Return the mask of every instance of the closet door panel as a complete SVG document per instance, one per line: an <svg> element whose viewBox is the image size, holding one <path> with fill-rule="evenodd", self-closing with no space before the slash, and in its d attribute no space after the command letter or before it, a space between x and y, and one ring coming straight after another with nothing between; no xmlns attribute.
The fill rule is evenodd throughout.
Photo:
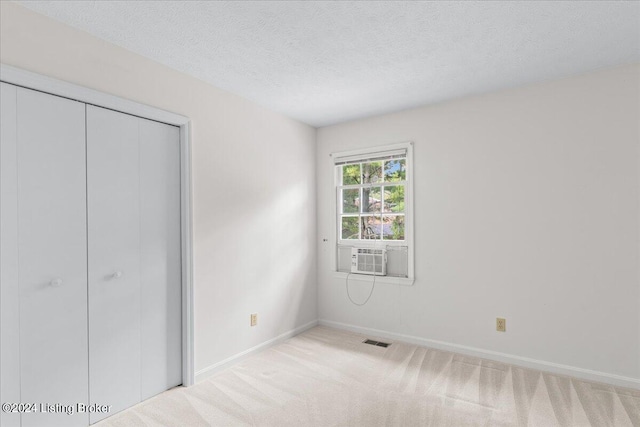
<svg viewBox="0 0 640 427"><path fill-rule="evenodd" d="M20 402L20 392L19 327L18 235L17 196L17 135L16 128L17 112L16 108L17 96L17 87L0 82L0 257L0 402ZM1 411L0 416L0 425L8 427L20 427L20 414Z"/></svg>
<svg viewBox="0 0 640 427"><path fill-rule="evenodd" d="M98 107L87 106L87 165L88 209L89 287L89 334L90 399L93 404L113 405L110 414L91 414L91 423L138 403L140 399L140 339L140 211L138 118Z"/></svg>
<svg viewBox="0 0 640 427"><path fill-rule="evenodd" d="M87 269L85 135L85 104L30 90L19 88L17 92L17 127L18 221L20 300L20 352L21 402L65 404L74 405L88 401ZM26 413L22 415L22 426L62 426L87 425L88 414L75 412L72 416L65 413Z"/></svg>
<svg viewBox="0 0 640 427"><path fill-rule="evenodd" d="M180 228L180 161L179 128L148 120L140 119L140 150L141 262L141 314L142 400L146 399L182 383L181 326L181 251Z"/></svg>

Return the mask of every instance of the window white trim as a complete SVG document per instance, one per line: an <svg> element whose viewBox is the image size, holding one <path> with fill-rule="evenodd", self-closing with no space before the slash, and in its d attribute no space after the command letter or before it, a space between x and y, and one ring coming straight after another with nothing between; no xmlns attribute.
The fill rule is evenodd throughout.
<svg viewBox="0 0 640 427"><path fill-rule="evenodd" d="M183 386L189 386L194 384L194 327L193 306L192 211L191 154L190 118L184 116L77 85L4 64L0 64L0 81L97 106L156 121L180 127L181 173L181 221L182 255L182 335Z"/></svg>
<svg viewBox="0 0 640 427"><path fill-rule="evenodd" d="M338 164L345 161L356 161L365 160L369 158L385 156L386 155L396 155L402 152L402 150L406 150L407 154L413 146L413 142L402 142L404 143L399 143L382 146L344 151L329 153L333 160L333 164Z"/></svg>
<svg viewBox="0 0 640 427"><path fill-rule="evenodd" d="M407 268L408 278L388 277L378 277L376 282L406 285L411 285L415 282L414 241L414 180L413 141L394 144L330 153L331 161L329 165L333 179L333 195L331 203L331 222L336 244L332 246L332 270L337 277L346 277L346 273L338 271L337 258L339 245L363 247L398 246L406 246L408 250L408 264ZM338 198L336 194L339 183L337 182L336 165L381 157L388 155L397 155L406 152L406 159L405 200L405 240L401 241L385 240L343 240L338 237ZM352 275L349 280L354 279L356 275Z"/></svg>
<svg viewBox="0 0 640 427"><path fill-rule="evenodd" d="M353 163L367 162L374 161L386 158L395 157L405 156L407 151L405 147L400 149L393 149L381 151L377 151L367 152L363 154L352 154L346 155L343 153L339 153L334 159L334 164L339 165Z"/></svg>
<svg viewBox="0 0 640 427"><path fill-rule="evenodd" d="M404 286L411 286L415 283L415 279L410 277L409 278L389 276L376 276L376 283L397 285ZM335 278L341 279L343 282L349 275L349 281L360 281L370 283L372 282L372 275L351 274L339 271L335 271L332 273Z"/></svg>

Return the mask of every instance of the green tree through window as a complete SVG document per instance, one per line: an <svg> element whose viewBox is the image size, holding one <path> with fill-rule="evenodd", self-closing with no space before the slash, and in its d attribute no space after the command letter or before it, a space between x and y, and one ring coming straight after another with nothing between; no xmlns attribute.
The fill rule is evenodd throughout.
<svg viewBox="0 0 640 427"><path fill-rule="evenodd" d="M340 218L339 222L340 226L339 237L343 240L363 240L378 239L396 241L405 241L405 220L406 158L399 158L391 157L387 159L349 163L337 166L340 179L338 187L341 209L339 213Z"/></svg>

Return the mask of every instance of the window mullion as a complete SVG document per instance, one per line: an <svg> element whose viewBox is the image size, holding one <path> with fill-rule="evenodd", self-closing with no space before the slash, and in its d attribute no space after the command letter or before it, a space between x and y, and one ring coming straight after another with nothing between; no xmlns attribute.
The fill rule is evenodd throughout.
<svg viewBox="0 0 640 427"><path fill-rule="evenodd" d="M357 177L356 184L344 184L345 176L344 165L337 165L339 170L337 186L338 192L337 198L339 205L337 218L339 223L338 231L342 240L343 227L345 218L358 218L358 236L352 241L368 241L363 238L368 218L379 221L379 231L381 239L385 239L384 230L385 218L395 218L400 216L404 217L407 206L407 195L408 180L394 181L386 181L386 168L391 160L382 158L377 161L381 168L380 179L375 182L370 182L373 178L365 180L365 166L374 161L362 161L350 163L358 166L359 175ZM404 203L404 208L400 211L386 211L386 204L387 200L385 190L396 192L401 191L405 195L395 203ZM345 197L350 201L353 194L348 197L343 193L348 190L357 190L357 196L359 200L357 212L345 212ZM371 193L379 192L379 204L378 210L374 209L369 213L368 209L370 200L365 200L365 190ZM349 181L353 182L355 177L350 175ZM374 206L378 204L374 201Z"/></svg>
<svg viewBox="0 0 640 427"><path fill-rule="evenodd" d="M359 193L358 226L358 239L356 240L362 240L363 231L362 226L362 215L364 208L364 194L362 185L360 185L359 189ZM362 184L362 165L360 165L361 176L360 177L360 181Z"/></svg>

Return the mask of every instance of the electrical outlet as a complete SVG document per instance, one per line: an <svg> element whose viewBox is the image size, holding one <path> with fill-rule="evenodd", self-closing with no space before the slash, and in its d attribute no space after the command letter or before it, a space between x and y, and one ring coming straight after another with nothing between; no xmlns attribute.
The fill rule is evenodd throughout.
<svg viewBox="0 0 640 427"><path fill-rule="evenodd" d="M500 332L506 332L506 319L502 318L496 318L496 330Z"/></svg>
<svg viewBox="0 0 640 427"><path fill-rule="evenodd" d="M252 313L251 316L250 324L252 327L257 325L257 318L258 314L256 313Z"/></svg>

